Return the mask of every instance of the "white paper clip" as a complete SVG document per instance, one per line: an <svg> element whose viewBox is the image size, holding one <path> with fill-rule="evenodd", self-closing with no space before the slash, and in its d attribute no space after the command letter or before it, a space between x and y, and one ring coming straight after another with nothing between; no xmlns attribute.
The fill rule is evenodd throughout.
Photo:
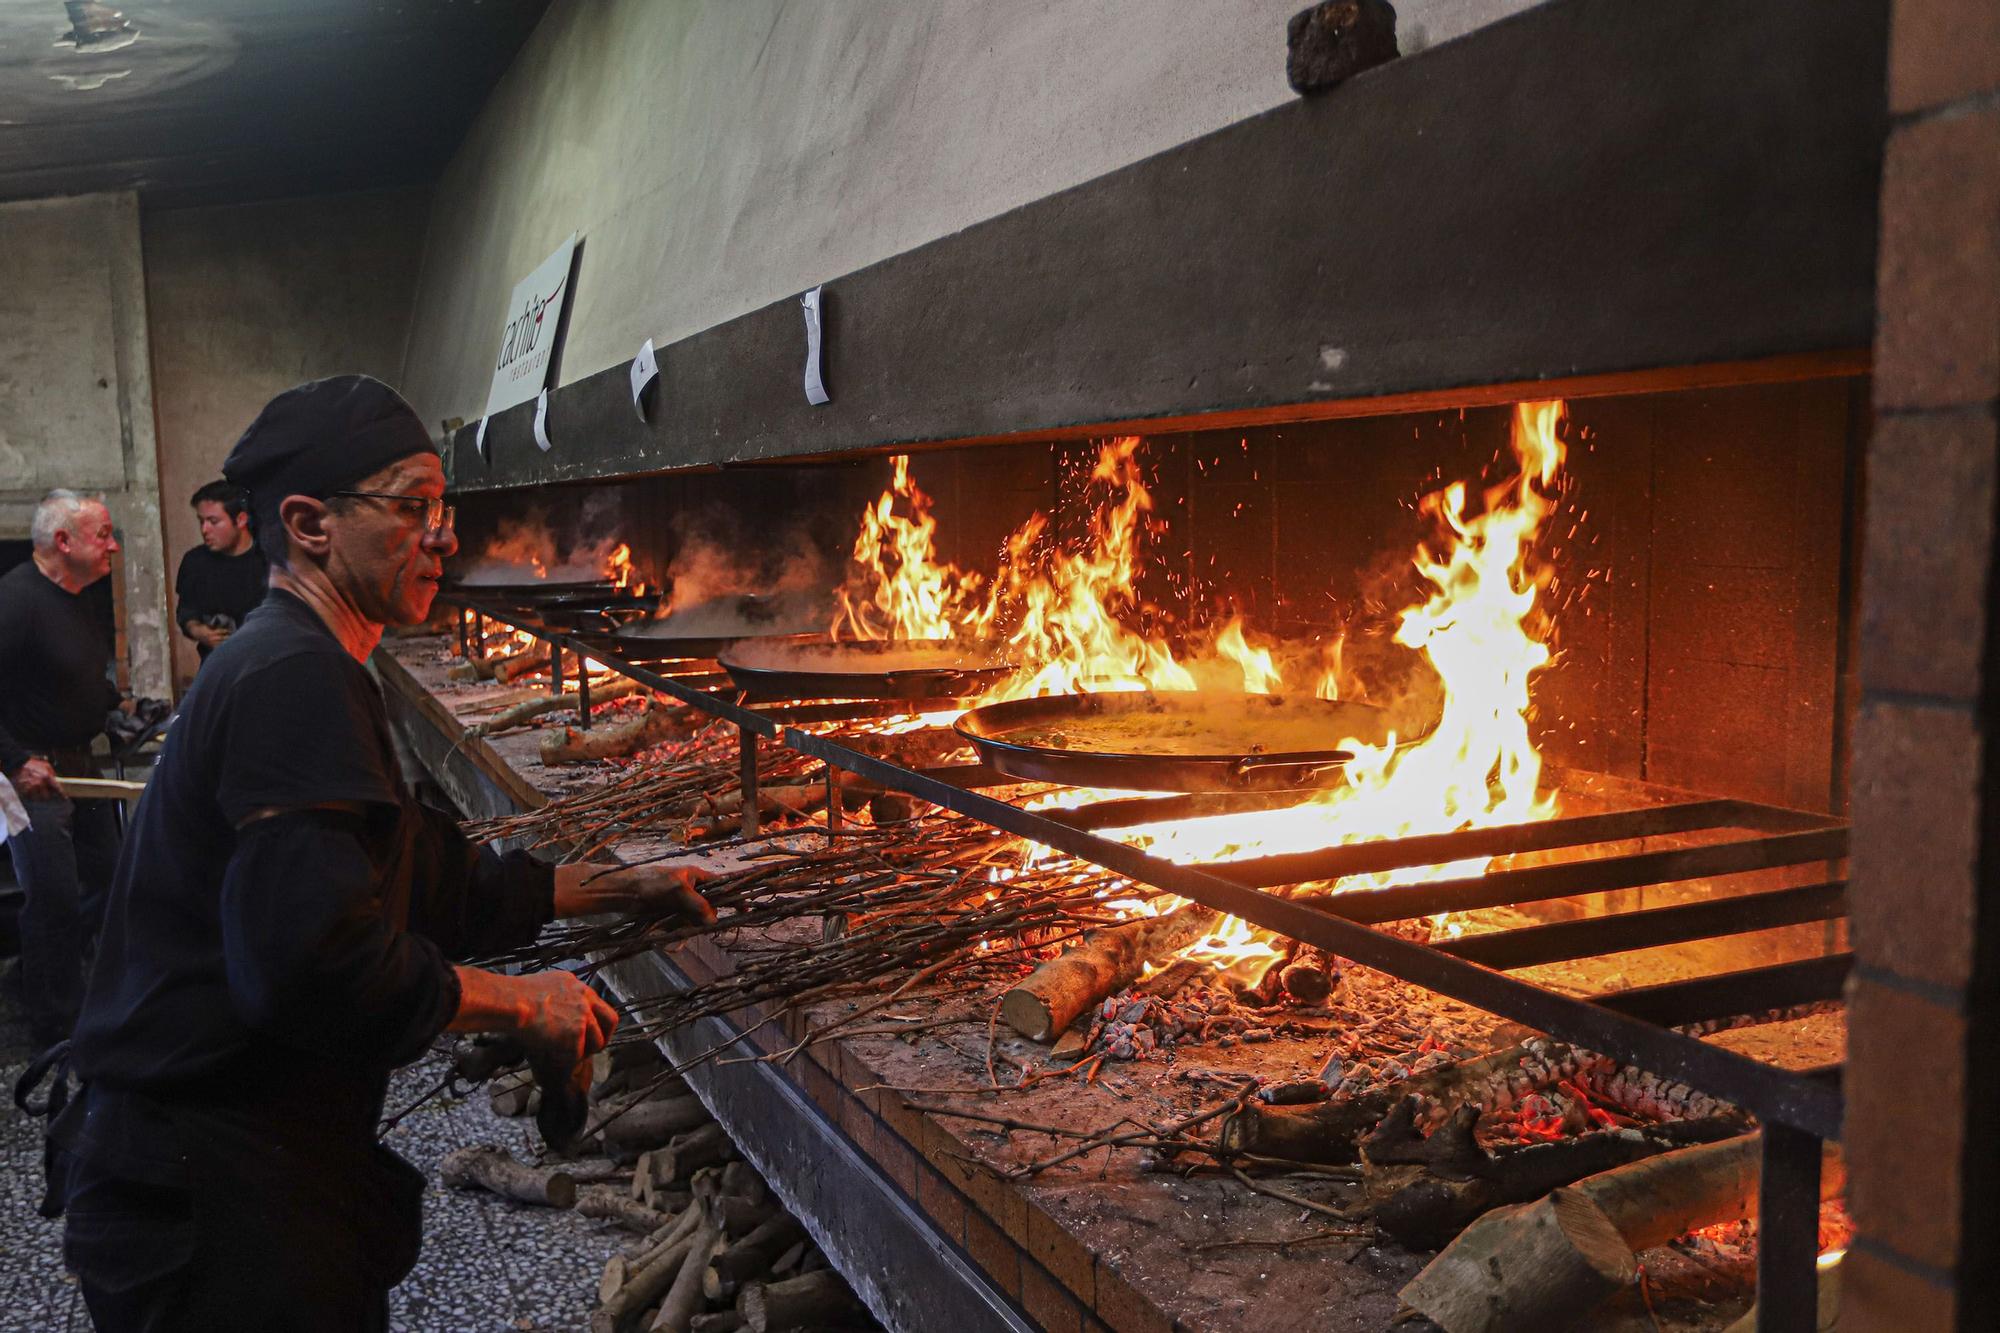
<svg viewBox="0 0 2000 1333"><path fill-rule="evenodd" d="M644 423L647 419L645 395L658 381L659 373L654 345L648 338L630 365L631 390L633 405L640 420Z"/></svg>
<svg viewBox="0 0 2000 1333"><path fill-rule="evenodd" d="M817 286L801 296L807 335L807 352L804 376L805 395L811 405L822 405L831 400L825 386L821 370L823 334L822 311L822 286Z"/></svg>

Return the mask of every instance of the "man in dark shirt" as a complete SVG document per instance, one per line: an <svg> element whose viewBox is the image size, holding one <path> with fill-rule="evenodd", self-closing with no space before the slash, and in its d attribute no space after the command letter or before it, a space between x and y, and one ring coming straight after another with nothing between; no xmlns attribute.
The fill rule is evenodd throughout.
<svg viewBox="0 0 2000 1333"><path fill-rule="evenodd" d="M22 799L31 827L9 839L8 849L25 896L20 916L21 978L32 1037L39 1046L50 1046L69 1035L83 993L83 963L119 850L115 810L106 801L71 801L61 788L60 777L87 777L94 771L88 748L119 699L109 676L113 645L85 590L108 574L119 545L103 500L60 489L43 498L32 519L33 558L0 577L0 769Z"/></svg>
<svg viewBox="0 0 2000 1333"><path fill-rule="evenodd" d="M220 479L202 486L190 500L199 522L201 544L187 551L180 562L175 584L176 620L186 637L194 641L202 660L244 621L250 611L263 600L268 580L268 564L249 531L248 499L241 490Z"/></svg>
<svg viewBox="0 0 2000 1333"><path fill-rule="evenodd" d="M503 857L467 844L454 823L415 804L400 782L384 704L364 663L387 624L416 624L427 616L445 558L455 550L440 461L414 412L385 384L354 375L302 385L274 399L236 445L224 473L249 490L256 533L273 565L270 594L195 678L132 822L72 1052L83 1090L52 1124L51 1196L69 1209L64 1252L100 1329L383 1330L387 1291L415 1263L423 1179L376 1140L388 1075L447 1031L498 1031L519 1037L540 1065L574 1081L617 1022L607 1004L567 971L509 977L449 962L525 943L550 916L621 910L659 916L707 913L687 868L549 868L516 851Z"/></svg>

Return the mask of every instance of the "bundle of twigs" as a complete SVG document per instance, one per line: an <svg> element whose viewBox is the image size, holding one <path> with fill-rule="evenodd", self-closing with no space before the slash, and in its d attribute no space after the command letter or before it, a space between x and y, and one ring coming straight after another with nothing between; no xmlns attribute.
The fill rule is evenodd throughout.
<svg viewBox="0 0 2000 1333"><path fill-rule="evenodd" d="M772 848L753 863L704 883L701 890L718 913L714 924L689 924L639 920L565 923L546 932L535 945L503 960L537 967L585 957L601 965L701 935L733 931L734 973L687 991L634 1001L646 1029L663 1029L762 1003L794 1008L867 989L885 977L951 965L955 984L1012 978L1049 948L1112 920L1101 896L1131 892L1128 883L1106 872L1065 860L1021 868L1018 842L968 819L936 815L897 832L854 829L837 838L810 834L811 847ZM745 934L801 919L819 922L832 918L844 928L797 938Z"/></svg>
<svg viewBox="0 0 2000 1333"><path fill-rule="evenodd" d="M506 841L533 849L561 847L574 859L590 859L622 839L641 833L668 831L685 838L700 826L712 827L731 806L740 812L741 804L735 729L713 722L688 739L665 746L603 784L553 801L535 810L466 824L467 835L480 841ZM759 785L803 782L817 763L796 751L765 745L759 753Z"/></svg>

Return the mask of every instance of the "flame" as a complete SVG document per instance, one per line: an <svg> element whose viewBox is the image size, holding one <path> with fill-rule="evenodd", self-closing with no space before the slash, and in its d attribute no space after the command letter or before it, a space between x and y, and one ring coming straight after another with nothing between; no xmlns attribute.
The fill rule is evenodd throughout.
<svg viewBox="0 0 2000 1333"><path fill-rule="evenodd" d="M630 556L630 547L625 543L620 541L605 559L604 574L617 587L624 588L631 584L635 572Z"/></svg>
<svg viewBox="0 0 2000 1333"><path fill-rule="evenodd" d="M1517 404L1511 438L1519 473L1473 500L1464 482L1428 494L1418 507L1436 534L1412 559L1426 593L1400 615L1394 639L1426 661L1442 685L1443 711L1430 732L1412 744L1347 742L1357 756L1337 785L1287 809L1193 819L1123 830L1114 835L1180 863L1200 863L1549 818L1556 802L1539 794L1541 763L1528 728L1532 680L1551 661L1547 617L1536 608L1544 580L1533 550L1551 511L1564 452L1559 433L1565 405L1550 401ZM1253 645L1236 618L1176 649L1131 627L1148 610L1135 594L1153 502L1137 462L1136 436L1105 443L1089 479L1093 502L1088 537L1070 549L1048 549L1046 519L1036 514L1009 538L1001 574L990 584L937 559L931 502L910 478L906 458L898 458L891 487L865 512L835 633L861 638L978 636L999 639L1018 670L979 701L1116 689L1239 688L1247 693L1279 693L1286 684L1269 648ZM1265 935L1231 917L1186 954L1223 965L1270 962L1278 956ZM1487 859L1343 879L1334 892L1483 873ZM1337 639L1322 648L1314 694L1339 699L1344 642ZM1113 798L1113 792L1071 790L1046 793L1029 807L1069 806ZM1458 923L1438 917L1433 928L1455 934ZM1165 910L1179 901L1164 897L1149 910Z"/></svg>
<svg viewBox="0 0 2000 1333"><path fill-rule="evenodd" d="M955 636L980 583L978 576L937 561L934 541L937 524L929 498L910 476L908 455L895 457L892 485L865 511L852 556L859 575L838 590L838 611L830 630L832 637L868 640L899 639L947 639Z"/></svg>
<svg viewBox="0 0 2000 1333"><path fill-rule="evenodd" d="M1469 513L1466 486L1456 483L1426 497L1419 508L1440 527L1441 548L1420 546L1413 565L1431 591L1400 616L1396 641L1419 652L1440 678L1444 700L1441 718L1429 734L1412 744L1347 742L1358 758L1345 769L1340 783L1299 806L1126 829L1119 836L1178 862L1195 863L1545 819L1555 814L1555 799L1538 794L1542 763L1527 728L1532 677L1550 662L1546 618L1535 614L1543 579L1533 567L1532 546L1555 503L1550 493L1564 453L1557 429L1564 415L1561 402L1518 404L1511 441L1522 470L1514 480L1486 491L1481 512ZM1488 859L1346 878L1332 886L1338 891L1484 873ZM1458 923L1438 917L1433 927L1454 934Z"/></svg>

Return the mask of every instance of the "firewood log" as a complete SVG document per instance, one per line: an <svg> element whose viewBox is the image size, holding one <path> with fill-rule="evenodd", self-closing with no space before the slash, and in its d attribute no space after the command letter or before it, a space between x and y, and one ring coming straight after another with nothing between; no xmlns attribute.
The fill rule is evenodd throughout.
<svg viewBox="0 0 2000 1333"><path fill-rule="evenodd" d="M641 1154L636 1164L631 1183L632 1196L649 1208L665 1212L679 1212L693 1200L689 1190L679 1187L661 1173L666 1167L663 1149L654 1149Z"/></svg>
<svg viewBox="0 0 2000 1333"><path fill-rule="evenodd" d="M597 726L587 731L568 726L544 736L539 744L539 759L546 766L619 757L688 733L679 710L650 700L647 707L631 719Z"/></svg>
<svg viewBox="0 0 2000 1333"><path fill-rule="evenodd" d="M837 1324L864 1314L866 1310L838 1274L826 1269L776 1283L747 1285L738 1296L737 1310L751 1333L772 1333L814 1325Z"/></svg>
<svg viewBox="0 0 2000 1333"><path fill-rule="evenodd" d="M1485 1105L1498 1098L1512 1099L1515 1082L1526 1064L1546 1072L1548 1082L1577 1067L1586 1057L1563 1044L1537 1040L1350 1095L1308 1105L1275 1106L1252 1102L1223 1121L1218 1145L1227 1152L1326 1164L1350 1164L1357 1160L1357 1143L1406 1097L1419 1096L1427 1106L1467 1102Z"/></svg>
<svg viewBox="0 0 2000 1333"><path fill-rule="evenodd" d="M1757 1215L1761 1136L1745 1135L1649 1158L1594 1175L1532 1203L1495 1209L1471 1225L1401 1291L1402 1300L1451 1333L1503 1333L1571 1327L1631 1280L1637 1271L1636 1251L1657 1246L1700 1226ZM1843 1159L1830 1144L1821 1174L1821 1198L1837 1195L1845 1185Z"/></svg>
<svg viewBox="0 0 2000 1333"><path fill-rule="evenodd" d="M711 1258L703 1280L704 1293L712 1302L731 1299L745 1283L773 1272L779 1258L795 1247L803 1254L806 1235L802 1223L788 1213L779 1213L769 1218L752 1231Z"/></svg>
<svg viewBox="0 0 2000 1333"><path fill-rule="evenodd" d="M548 713L581 708L581 694L573 691L558 695L541 695L512 706L466 729L468 736L488 736L512 730ZM636 682L623 679L592 687L591 696L593 705L632 694L643 688Z"/></svg>
<svg viewBox="0 0 2000 1333"><path fill-rule="evenodd" d="M1002 998L1001 1017L1013 1030L1032 1040L1051 1041L1088 1008L1137 980L1146 962L1161 962L1205 936L1218 918L1213 910L1189 904L1159 917L1142 919L1095 931L1057 958L1043 964Z"/></svg>
<svg viewBox="0 0 2000 1333"><path fill-rule="evenodd" d="M657 1098L640 1102L605 1122L601 1131L607 1150L615 1155L663 1146L673 1135L710 1123L713 1117L697 1096L688 1095Z"/></svg>
<svg viewBox="0 0 2000 1333"><path fill-rule="evenodd" d="M1501 1205L1533 1201L1559 1187L1612 1168L1693 1145L1741 1135L1748 1122L1740 1115L1596 1132L1550 1142L1486 1153L1473 1140L1473 1127L1480 1114L1478 1105L1461 1105L1447 1124L1424 1139L1413 1126L1414 1099L1405 1099L1360 1146L1366 1169L1363 1188L1378 1226L1410 1249L1438 1249L1484 1213Z"/></svg>
<svg viewBox="0 0 2000 1333"><path fill-rule="evenodd" d="M455 1150L445 1157L440 1166L440 1177L448 1185L461 1189L477 1187L516 1201L567 1210L577 1201L576 1182L568 1173L559 1169L526 1165L501 1148L490 1146L474 1146Z"/></svg>
<svg viewBox="0 0 2000 1333"><path fill-rule="evenodd" d="M733 1152L733 1146L721 1125L712 1122L677 1136L661 1151L668 1155L661 1159L661 1173L671 1180L688 1179L699 1167L723 1163Z"/></svg>
<svg viewBox="0 0 2000 1333"><path fill-rule="evenodd" d="M749 1163L739 1160L725 1165L721 1176L720 1191L722 1195L742 1199L751 1203L762 1203L768 1196L768 1187L763 1179Z"/></svg>
<svg viewBox="0 0 2000 1333"><path fill-rule="evenodd" d="M733 1333L742 1327L741 1317L733 1309L705 1314L696 1315L690 1323L690 1333Z"/></svg>
<svg viewBox="0 0 2000 1333"><path fill-rule="evenodd" d="M710 1201L709 1206L720 1223L725 1239L733 1241L752 1232L779 1211L774 1200L753 1201L733 1196L721 1195Z"/></svg>
<svg viewBox="0 0 2000 1333"><path fill-rule="evenodd" d="M550 655L547 646L540 645L503 659L493 665L490 678L500 684L509 684L523 676L550 667Z"/></svg>
<svg viewBox="0 0 2000 1333"><path fill-rule="evenodd" d="M579 1185L601 1185L610 1184L629 1185L632 1173L609 1159L597 1158L576 1160L566 1159L565 1166Z"/></svg>
<svg viewBox="0 0 2000 1333"><path fill-rule="evenodd" d="M630 1230L650 1233L673 1221L673 1214L666 1210L654 1208L624 1192L601 1187L580 1190L574 1208L583 1215L613 1222Z"/></svg>
<svg viewBox="0 0 2000 1333"><path fill-rule="evenodd" d="M773 1277L782 1277L795 1274L800 1267L807 1253L812 1247L809 1239L801 1239L786 1250L773 1262L772 1269Z"/></svg>
<svg viewBox="0 0 2000 1333"><path fill-rule="evenodd" d="M1817 1272L1817 1307L1814 1333L1836 1333L1840 1306L1841 1263L1821 1265ZM1754 1302L1751 1309L1739 1320L1729 1326L1725 1333L1757 1333L1759 1311ZM698 1319L695 1326L696 1333L700 1333L701 1327Z"/></svg>
<svg viewBox="0 0 2000 1333"><path fill-rule="evenodd" d="M1315 946L1301 943L1280 972L1280 981L1286 993L1295 1000L1307 1004L1318 1004L1329 997L1337 980L1336 966L1331 955Z"/></svg>
<svg viewBox="0 0 2000 1333"><path fill-rule="evenodd" d="M663 1296L678 1276L689 1250L694 1244L700 1219L697 1210L689 1209L653 1250L636 1260L627 1259L623 1284L601 1301L590 1321L591 1333L627 1333L646 1310Z"/></svg>
<svg viewBox="0 0 2000 1333"><path fill-rule="evenodd" d="M704 1218L673 1282L649 1328L649 1333L688 1333L689 1324L699 1307L702 1297L702 1277L721 1240L720 1220L710 1215Z"/></svg>

